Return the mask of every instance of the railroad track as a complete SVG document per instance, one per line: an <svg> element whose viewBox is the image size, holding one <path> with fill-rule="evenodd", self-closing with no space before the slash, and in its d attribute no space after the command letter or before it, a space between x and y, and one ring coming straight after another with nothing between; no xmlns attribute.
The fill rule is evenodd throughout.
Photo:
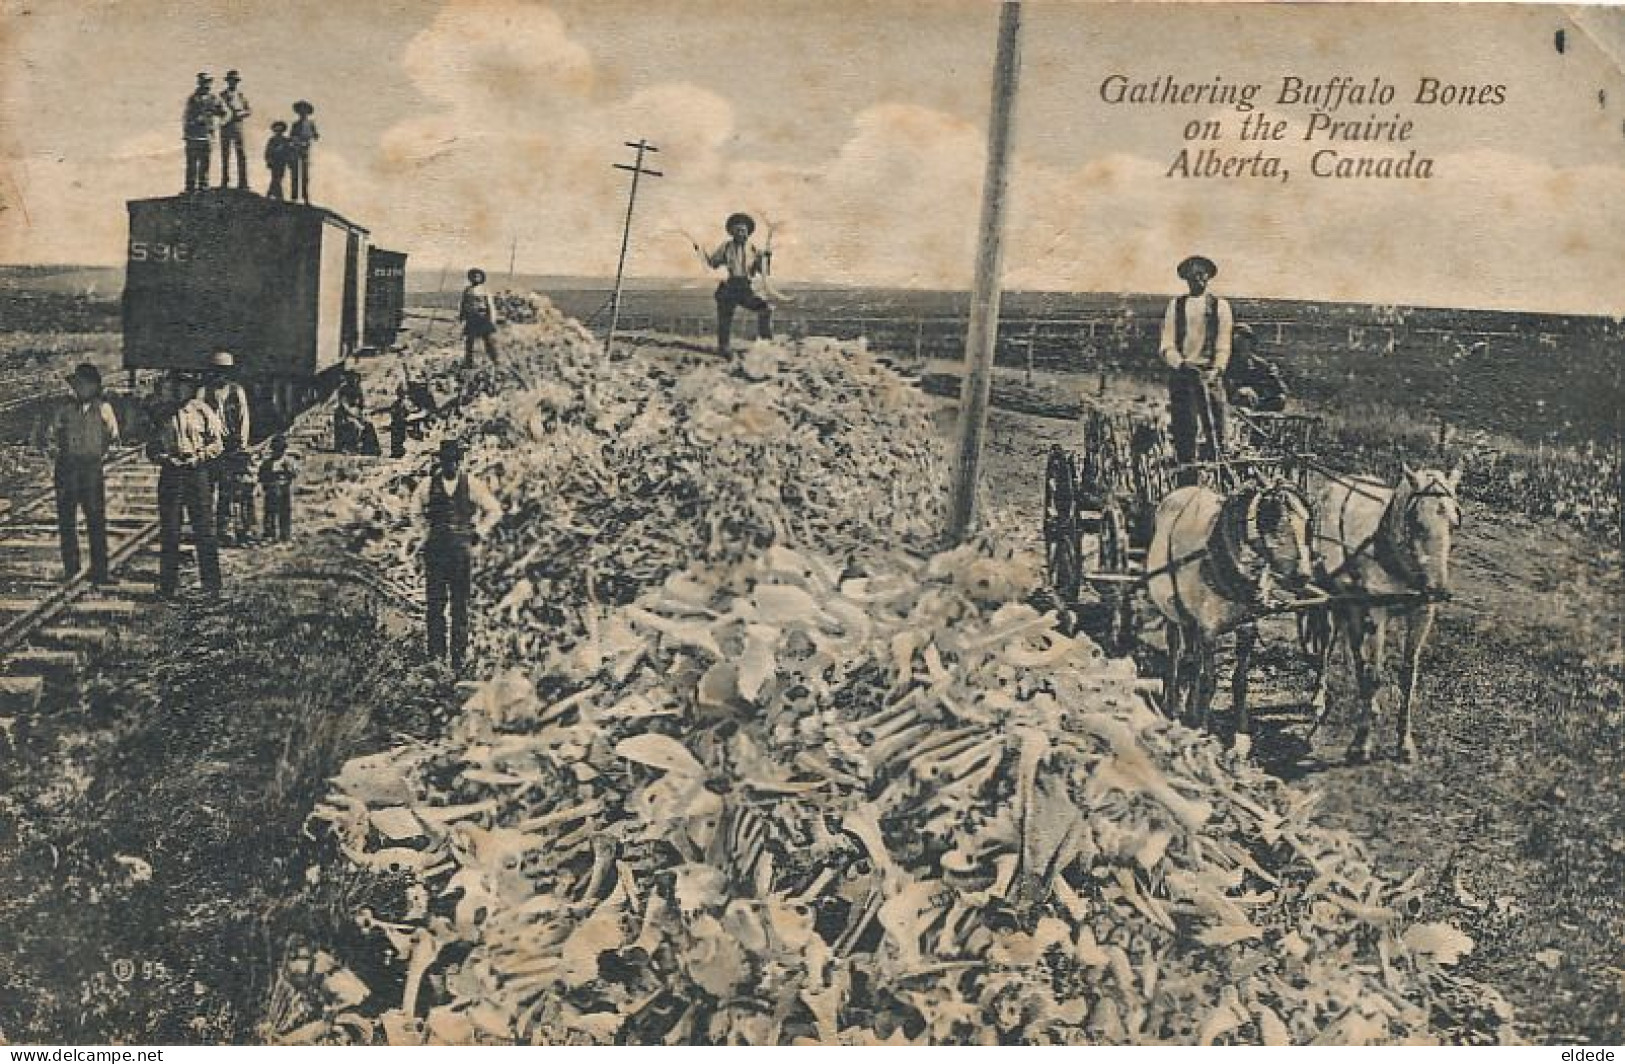
<svg viewBox="0 0 1625 1064"><path fill-rule="evenodd" d="M63 580L53 491L45 490L22 503L0 526L0 725L10 713L34 708L49 686L74 678L85 655L101 646L156 595L157 467L145 462L139 447L117 450L106 465L109 564L115 583L101 588L90 584L88 572ZM81 554L88 561L88 545L81 531Z"/></svg>
<svg viewBox="0 0 1625 1064"><path fill-rule="evenodd" d="M0 522L0 751L6 750L15 721L39 708L48 694L69 690L85 661L156 604L159 563L158 467L146 460L143 447L125 447L113 453L106 465L107 516L111 585L97 587L90 582L88 570L68 580L63 577L53 489L46 488L25 499ZM329 429L318 405L301 416L287 432L293 450L309 459L325 453ZM395 588L373 588L403 605L410 605ZM370 584L364 575L323 573L313 575L334 580L343 575ZM82 558L89 560L82 515L79 522ZM183 542L182 570L193 564L191 548ZM221 560L226 566L237 552L225 551ZM364 376L378 368L364 364Z"/></svg>

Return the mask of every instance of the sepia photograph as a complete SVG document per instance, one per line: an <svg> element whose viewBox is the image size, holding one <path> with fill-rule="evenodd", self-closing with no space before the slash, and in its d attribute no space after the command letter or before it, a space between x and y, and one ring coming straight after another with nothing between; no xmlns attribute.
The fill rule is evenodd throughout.
<svg viewBox="0 0 1625 1064"><path fill-rule="evenodd" d="M0 1044L18 1062L28 1047L737 1046L1619 1046L1625 1039L1625 5L954 0L278 0L0 0Z"/></svg>

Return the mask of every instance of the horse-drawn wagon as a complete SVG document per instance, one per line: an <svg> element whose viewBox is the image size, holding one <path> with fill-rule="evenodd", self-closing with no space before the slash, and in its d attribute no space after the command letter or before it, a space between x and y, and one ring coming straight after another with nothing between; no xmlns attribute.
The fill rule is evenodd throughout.
<svg viewBox="0 0 1625 1064"><path fill-rule="evenodd" d="M1051 447L1046 465L1043 530L1049 586L1059 606L1076 621L1093 621L1108 648L1123 654L1133 647L1136 629L1134 599L1147 580L1145 561L1159 504L1181 483L1203 484L1222 494L1241 486L1286 478L1305 491L1322 419L1306 414L1231 412L1241 430L1238 445L1214 447L1210 430L1200 462L1178 464L1166 426L1142 414L1113 412L1092 406L1085 409L1081 422L1082 448L1075 453L1057 444ZM1092 604L1082 593L1091 589Z"/></svg>
<svg viewBox="0 0 1625 1064"><path fill-rule="evenodd" d="M1176 463L1168 433L1158 420L1090 407L1082 417L1082 451L1052 446L1046 461L1043 531L1051 595L1073 625L1093 630L1111 652L1126 653L1138 643L1141 593L1153 603L1167 638L1166 709L1205 724L1214 689L1214 653L1219 636L1236 632L1236 667L1232 684L1237 732L1247 732L1246 676L1259 620L1284 614L1297 616L1299 645L1315 666L1315 727L1324 719L1326 671L1337 631L1348 639L1364 710L1350 758L1369 758L1377 691L1383 684L1384 627L1392 615L1407 619L1400 697L1399 753L1411 757L1410 712L1419 656L1437 603L1447 596L1450 533L1459 525L1458 472L1404 470L1398 484L1338 472L1322 464L1315 450L1322 422L1311 415L1233 411L1235 438L1222 440L1210 415L1197 462Z"/></svg>

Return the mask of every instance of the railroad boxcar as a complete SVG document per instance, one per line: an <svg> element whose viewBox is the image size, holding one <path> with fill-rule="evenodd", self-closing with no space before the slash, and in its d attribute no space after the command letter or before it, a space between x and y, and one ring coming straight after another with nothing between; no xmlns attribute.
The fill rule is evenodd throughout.
<svg viewBox="0 0 1625 1064"><path fill-rule="evenodd" d="M327 209L268 199L246 191L218 191L130 201L128 263L123 300L123 355L125 369L201 371L215 350L232 351L242 380L258 403L270 402L284 419L318 394L337 368L360 347L367 305L368 230Z"/></svg>
<svg viewBox="0 0 1625 1064"><path fill-rule="evenodd" d="M381 351L393 346L403 325L405 305L406 254L371 246L367 256L367 279L363 341L366 347Z"/></svg>

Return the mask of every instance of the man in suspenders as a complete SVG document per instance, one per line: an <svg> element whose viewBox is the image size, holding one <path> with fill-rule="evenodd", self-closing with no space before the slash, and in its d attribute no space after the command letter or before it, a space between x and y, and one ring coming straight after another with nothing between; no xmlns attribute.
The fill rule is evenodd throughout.
<svg viewBox="0 0 1625 1064"><path fill-rule="evenodd" d="M479 480L460 468L462 448L456 439L442 441L436 466L416 495L418 512L423 515L426 527L424 554L426 580L428 653L434 661L448 657L447 616L449 607L449 659L453 671L461 673L466 655L473 547L501 518L501 506Z"/></svg>
<svg viewBox="0 0 1625 1064"><path fill-rule="evenodd" d="M1198 460L1198 441L1207 441L1199 457L1211 459L1214 439L1222 446L1225 437L1226 411L1222 380L1231 355L1233 317L1229 303L1206 290L1218 267L1207 257L1191 256L1180 263L1176 273L1188 284L1189 294L1175 298L1168 305L1161 333L1160 356L1170 369L1170 412L1176 460L1184 467ZM1180 469L1179 484L1197 483L1196 469Z"/></svg>

